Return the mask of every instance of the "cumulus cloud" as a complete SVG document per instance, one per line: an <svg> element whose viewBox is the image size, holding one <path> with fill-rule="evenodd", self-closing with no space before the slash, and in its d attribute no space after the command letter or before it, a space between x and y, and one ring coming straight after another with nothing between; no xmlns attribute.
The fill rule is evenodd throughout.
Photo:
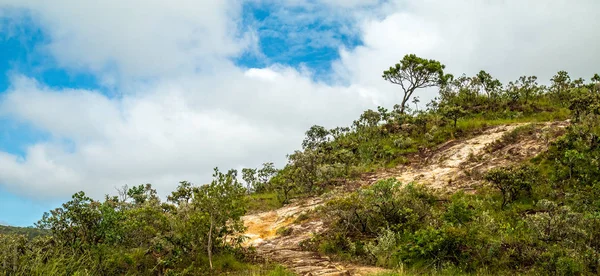
<svg viewBox="0 0 600 276"><path fill-rule="evenodd" d="M80 70L87 70L100 75L110 84L123 78L134 77L161 77L179 73L183 71L189 72L206 70L211 71L225 58L238 54L247 47L252 40L250 34L240 27L237 20L240 16L241 8L240 1L234 0L212 1L200 1L188 0L173 2L157 0L144 0L122 1L117 0L99 1L77 1L67 0L55 1L17 0L1 0L4 6L25 12L38 22L50 39L43 49L54 57L60 66Z"/></svg>
<svg viewBox="0 0 600 276"><path fill-rule="evenodd" d="M31 125L50 133L51 139L31 145L23 158L0 151L0 182L12 191L33 196L65 196L82 189L96 196L113 191L113 187L128 184L155 183L163 194L172 190L181 179L200 183L209 181L212 167L219 166L224 169L258 165L265 161L275 161L282 165L286 154L299 147L304 132L312 123L331 127L348 124L364 110L379 105L391 106L398 101L398 88L381 80L381 72L408 52L443 61L451 73L475 73L482 68L506 82L525 74L536 74L542 79L547 79L558 70L566 70L585 77L593 72L600 60L600 37L594 34L600 23L594 19L600 4L595 1L558 1L542 6L536 1L360 1L321 0L306 10L312 20L344 22L344 31L361 38L362 45L352 48L339 47L340 57L334 64L329 83L315 81L310 69L299 69L277 64L262 68L240 69L230 60L243 52L256 51L257 40L253 28L240 26L242 1L182 1L176 5L162 1L54 1L50 4L37 1L0 0L0 4L27 11L42 25L51 38L45 48L62 66L76 70L88 70L102 78L123 96L110 97L98 91L51 88L25 76L14 76L9 89L0 100L0 116ZM434 91L421 93L422 101L432 98ZM287 6L299 5L303 3L288 1ZM332 44L333 40L314 42ZM303 32L291 27L290 32ZM286 13L291 18L298 14Z"/></svg>
<svg viewBox="0 0 600 276"><path fill-rule="evenodd" d="M364 45L341 52L341 59L335 67L339 75L348 82L371 86L380 90L387 90L391 86L381 81L381 72L408 53L436 59L447 65L447 70L455 75L465 73L472 76L482 68L506 83L523 75L536 75L545 83L559 70L566 70L573 75L588 78L593 74L600 62L600 53L594 50L600 47L600 36L596 35L600 21L594 20L596 11L600 9L600 1L574 1L558 0L549 5L543 4L539 1L435 1L422 1L390 1L378 12L382 17L365 18L360 25L360 32ZM435 93L433 89L421 97L431 99Z"/></svg>
<svg viewBox="0 0 600 276"><path fill-rule="evenodd" d="M252 69L245 71L233 68L226 76L204 76L194 75L155 83L144 92L111 99L94 91L80 90L54 90L25 77L14 77L13 85L2 99L0 109L4 115L33 125L50 133L53 139L29 147L24 159L5 153L0 153L0 183L5 183L9 189L33 196L64 196L80 189L98 196L124 184L134 185L149 182L155 184L163 193L171 190L181 179L202 183L209 180L212 168L217 165L224 169L258 165L266 161L276 161L279 165L283 164L285 154L298 147L305 129L317 122L331 127L345 123L371 104L373 99L361 96L360 91L351 88L330 86L313 82L293 69L282 67L278 68ZM201 91L202 87L210 87L212 94Z"/></svg>

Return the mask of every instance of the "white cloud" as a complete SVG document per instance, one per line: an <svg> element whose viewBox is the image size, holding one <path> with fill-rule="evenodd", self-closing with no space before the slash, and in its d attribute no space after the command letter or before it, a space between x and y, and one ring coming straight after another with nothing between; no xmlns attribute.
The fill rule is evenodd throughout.
<svg viewBox="0 0 600 276"><path fill-rule="evenodd" d="M0 181L12 191L33 196L64 196L79 190L85 190L97 196L123 184L155 183L163 194L172 190L180 179L200 183L209 181L212 167L256 166L265 161L276 161L281 165L285 155L298 147L305 131L312 123L328 126L347 125L365 109L383 105L390 106L398 101L398 88L381 80L381 72L409 52L443 61L451 73L474 73L483 68L504 81L526 74L536 74L543 80L562 69L588 78L600 62L600 38L594 33L600 26L593 13L600 8L595 1L557 1L550 5L541 5L536 1L391 1L378 7L371 6L375 1L348 1L322 0L328 6L321 10L312 5L308 19L345 22L344 32L361 37L365 45L350 49L340 48L341 59L334 64L333 83L315 82L307 70L275 65L265 68L240 69L228 59L245 51L257 52L255 32L239 26L241 7L240 1L183 1L176 5L162 1L55 1L49 3L10 0L12 5L28 9L52 37L46 49L64 66L77 69L88 68L113 85L122 97L108 97L96 91L49 88L27 77L14 76L11 87L0 100L0 116L31 124L50 133L53 139L30 146L24 158L0 152ZM422 102L434 95L429 91ZM328 32L322 40L334 37ZM334 39L315 43L332 43Z"/></svg>
<svg viewBox="0 0 600 276"><path fill-rule="evenodd" d="M256 166L265 161L276 161L281 166L286 154L297 148L305 130L312 124L319 123L332 127L346 122L371 103L370 98L362 98L356 89L317 84L289 67L243 70L233 68L224 76L207 76L193 75L157 82L142 93L130 93L121 98L110 99L96 92L83 90L52 90L30 79L19 77L14 78L13 85L1 102L0 108L5 116L32 124L49 132L54 139L28 147L25 159L4 153L0 154L0 183L7 183L8 189L33 196L64 196L80 189L97 196L114 191L113 187L125 184L133 185L149 182L156 184L162 193L172 190L181 179L201 183L208 181L213 167L218 165L224 170L231 167ZM211 93L202 90L210 89Z"/></svg>
<svg viewBox="0 0 600 276"><path fill-rule="evenodd" d="M118 81L122 78L133 77L156 77L200 70L212 71L224 58L239 54L252 41L250 36L241 31L238 26L242 2L235 0L207 1L186 0L174 2L158 0L144 0L122 1L118 0L96 1L63 0L57 1L16 0L1 0L0 5L26 10L39 24L50 37L50 42L45 49L55 57L59 65L75 69L86 69L98 74L110 81Z"/></svg>
<svg viewBox="0 0 600 276"><path fill-rule="evenodd" d="M378 14L385 14L382 18L374 17L363 19L360 29L364 44L354 49L341 51L341 60L335 66L337 73L348 82L365 85L387 92L396 87L381 81L381 72L408 53L436 59L447 65L447 70L455 75L465 73L471 75L483 69L505 82L515 79L522 75L536 75L545 83L559 70L566 70L574 76L589 78L600 63L600 53L594 49L600 48L600 36L596 35L600 22L594 19L596 11L600 9L600 1L574 1L558 0L545 5L538 1L433 1L391 1L382 7ZM421 97L430 100L436 91L430 90Z"/></svg>

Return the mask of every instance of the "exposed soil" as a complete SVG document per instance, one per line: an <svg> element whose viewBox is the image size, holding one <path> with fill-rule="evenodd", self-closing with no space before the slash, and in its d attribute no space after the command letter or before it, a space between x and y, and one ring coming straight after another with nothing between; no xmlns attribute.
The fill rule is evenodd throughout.
<svg viewBox="0 0 600 276"><path fill-rule="evenodd" d="M322 198L312 198L291 204L274 211L245 216L244 219L247 230L245 235L250 238L246 241L245 246L254 246L258 254L267 259L284 265L294 272L300 275L369 275L384 271L385 269L347 264L331 261L328 257L322 256L315 252L303 251L300 246L300 242L310 239L311 235L324 231L323 222L319 220L312 220L301 223L294 223L298 216L323 204ZM278 235L277 230L281 228L288 229L289 235Z"/></svg>
<svg viewBox="0 0 600 276"><path fill-rule="evenodd" d="M550 141L557 137L568 124L568 122L554 122L536 125L534 133L513 143L504 145L492 152L485 149L487 145L500 139L505 134L524 124L517 124L493 127L471 138L459 141L450 141L440 146L425 158L409 165L404 165L370 174L357 181L352 186L358 187L372 184L379 180L393 177L405 183L412 182L422 183L436 189L451 192L459 190L472 190L481 183L482 175L491 168L512 164L535 156L547 148ZM245 245L255 247L258 254L267 259L284 265L299 275L368 275L385 271L384 269L336 262L315 252L303 251L300 246L301 241L310 239L313 234L325 231L322 220L314 219L300 223L294 223L299 216L323 204L324 198L312 198L295 202L277 210L245 216L243 219L247 228L245 235L249 238ZM278 235L277 230L281 228L287 228L287 234Z"/></svg>

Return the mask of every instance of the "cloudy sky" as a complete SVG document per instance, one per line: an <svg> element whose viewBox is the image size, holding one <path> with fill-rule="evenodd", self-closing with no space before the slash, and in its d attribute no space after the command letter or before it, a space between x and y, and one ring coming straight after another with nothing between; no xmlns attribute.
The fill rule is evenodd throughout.
<svg viewBox="0 0 600 276"><path fill-rule="evenodd" d="M284 164L286 155L299 147L304 131L314 124L330 127L350 124L362 111L380 105L390 107L399 100L398 87L381 80L381 72L409 52L442 61L453 74L472 74L483 69L505 82L523 75L535 75L546 81L557 71L566 70L574 76L588 78L600 69L599 0L524 1L520 0L409 1L381 0L178 0L112 0L98 1L76 0L0 0L0 224L31 225L46 211L69 199L70 195L82 190L98 199L125 184L153 183L162 195L168 193L183 179L199 184L209 182L213 167L228 168L254 167L266 161ZM435 90L420 94L422 104L434 97Z"/></svg>

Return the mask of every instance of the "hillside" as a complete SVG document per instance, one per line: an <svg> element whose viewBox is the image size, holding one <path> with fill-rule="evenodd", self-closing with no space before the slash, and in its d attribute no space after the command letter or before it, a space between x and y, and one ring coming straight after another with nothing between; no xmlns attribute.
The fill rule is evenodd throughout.
<svg viewBox="0 0 600 276"><path fill-rule="evenodd" d="M421 183L436 190L446 193L452 193L458 191L475 191L476 187L484 185L481 176L493 168L515 164L533 157L546 150L549 144L565 131L568 121L533 124L513 124L489 128L469 139L455 140L445 143L410 165L401 165L392 169L381 170L373 174L366 175L351 186L364 188L384 179L394 178L404 183ZM310 240L313 236L326 232L326 216L319 215L319 211L332 197L340 199L346 196L348 191L338 190L334 193L320 197L306 198L276 210L250 215L243 217L247 229L244 235L250 238L244 245L256 247L258 253L276 262L284 264L299 275L370 275L386 271L385 269L370 266L358 265L346 262L336 262L318 252L305 251L300 245ZM520 136L516 142L511 140L515 135Z"/></svg>
<svg viewBox="0 0 600 276"><path fill-rule="evenodd" d="M34 238L38 236L51 234L48 231L41 229L30 227L17 227L0 225L0 235L23 235L29 238Z"/></svg>
<svg viewBox="0 0 600 276"><path fill-rule="evenodd" d="M566 72L560 71L551 80L551 86L539 85L535 76L524 76L504 86L484 70L471 77L446 74L444 64L408 54L399 63L384 72L383 79L399 86L402 102L390 109L367 110L349 125L329 129L316 124L308 129L300 148L287 156L289 162L279 169L268 161L258 168L222 171L215 167L212 182L201 186L182 180L166 199L160 197L152 185L123 186L118 193L96 200L79 191L60 207L45 213L37 225L50 235L22 237L12 232L24 229L6 228L12 233L0 233L0 275L210 275L452 275L594 275L600 273L600 78L596 73L589 83L581 79L572 81ZM419 111L414 93L426 87L439 87L439 96ZM408 104L412 98L416 107L413 111Z"/></svg>

